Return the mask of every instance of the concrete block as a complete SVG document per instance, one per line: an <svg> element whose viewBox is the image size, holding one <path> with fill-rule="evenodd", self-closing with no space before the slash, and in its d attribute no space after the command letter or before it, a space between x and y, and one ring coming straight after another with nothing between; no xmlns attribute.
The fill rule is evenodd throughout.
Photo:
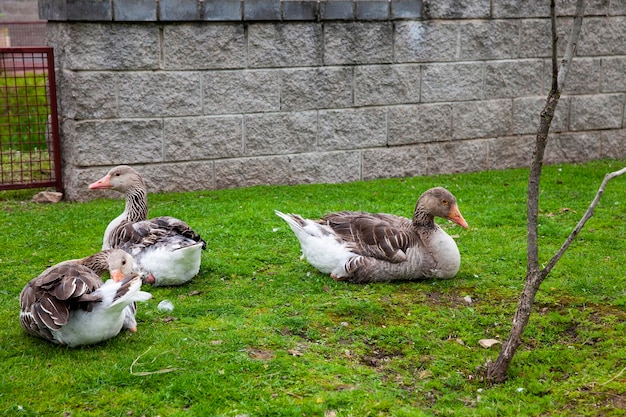
<svg viewBox="0 0 626 417"><path fill-rule="evenodd" d="M427 145L413 145L387 148L367 149L362 151L362 180L369 180L385 178L400 178L427 175L428 170Z"/></svg>
<svg viewBox="0 0 626 417"><path fill-rule="evenodd" d="M622 121L623 117L625 96L622 94L607 94L603 95L571 96L570 121L570 130L577 131L584 130L607 129L617 129L622 127Z"/></svg>
<svg viewBox="0 0 626 417"><path fill-rule="evenodd" d="M388 141L389 145L400 145L444 141L449 141L451 138L452 120L452 104L418 104L407 106L398 106L390 107L388 111Z"/></svg>
<svg viewBox="0 0 626 417"><path fill-rule="evenodd" d="M156 117L202 115L202 107L201 78L198 72L131 72L119 76L119 112L122 117Z"/></svg>
<svg viewBox="0 0 626 417"><path fill-rule="evenodd" d="M55 44L54 47L64 51L64 68L74 70L96 70L100 71L115 70L150 70L159 68L159 28L152 25L122 25L93 23L89 24L77 23L66 26L67 30L63 37L58 39L63 44Z"/></svg>
<svg viewBox="0 0 626 417"><path fill-rule="evenodd" d="M355 4L354 0L320 0L320 12L322 20L353 20L355 17Z"/></svg>
<svg viewBox="0 0 626 417"><path fill-rule="evenodd" d="M244 20L249 21L256 21L260 20L269 21L276 21L281 19L281 0L243 0L243 12Z"/></svg>
<svg viewBox="0 0 626 417"><path fill-rule="evenodd" d="M519 21L481 21L479 22L471 22L459 24L460 38L460 60L466 60L510 59L517 57L517 48L519 41Z"/></svg>
<svg viewBox="0 0 626 417"><path fill-rule="evenodd" d="M198 117L170 118L164 119L164 161L188 161L239 157L243 156L243 116L223 116L221 117Z"/></svg>
<svg viewBox="0 0 626 417"><path fill-rule="evenodd" d="M476 0L472 1L456 0L439 0L435 1L427 1L424 7L424 15L429 19L483 19L491 17L490 14L490 0Z"/></svg>
<svg viewBox="0 0 626 417"><path fill-rule="evenodd" d="M537 13L544 11L543 17L550 17L550 4L543 3L539 0L528 1L528 5L522 4L513 0L498 0L504 3L510 3L508 6L509 10L517 12L517 17L523 17L526 15L532 16L533 11L529 8L538 8ZM599 0L593 0L585 2L585 16L609 16L609 3L620 3L619 1ZM573 17L576 11L576 0L563 0L556 3L556 10L557 16L564 16L569 18ZM498 9L500 5L494 4L494 12ZM511 13L509 17L515 17ZM507 17L503 15L502 17Z"/></svg>
<svg viewBox="0 0 626 417"><path fill-rule="evenodd" d="M288 21L318 21L320 4L318 1L304 0L282 0L282 19Z"/></svg>
<svg viewBox="0 0 626 417"><path fill-rule="evenodd" d="M618 55L626 55L626 42L624 42L624 33L626 33L626 16L619 16L615 17L593 17L583 19L581 34L577 51L577 56L595 56Z"/></svg>
<svg viewBox="0 0 626 417"><path fill-rule="evenodd" d="M257 185L283 184L322 183L336 183L356 181L360 179L360 156L358 152L317 152L304 154L273 156L268 156L255 158L235 159L215 161L215 171L216 185L218 189L224 188L245 187Z"/></svg>
<svg viewBox="0 0 626 417"><path fill-rule="evenodd" d="M390 16L390 4L389 0L355 0L355 15L357 20L388 20Z"/></svg>
<svg viewBox="0 0 626 417"><path fill-rule="evenodd" d="M513 103L512 134L522 135L536 133L538 127L540 122L540 114L546 104L547 96L514 98ZM559 101L551 125L550 131L555 132L566 131L568 126L568 116L569 112L570 98L566 96L562 96Z"/></svg>
<svg viewBox="0 0 626 417"><path fill-rule="evenodd" d="M418 62L451 61L456 60L458 40L458 23L427 22L408 21L395 23L395 33L394 54L395 62L401 63L406 62Z"/></svg>
<svg viewBox="0 0 626 417"><path fill-rule="evenodd" d="M423 0L392 0L390 5L391 9L390 13L392 19L419 19L422 17L423 7Z"/></svg>
<svg viewBox="0 0 626 417"><path fill-rule="evenodd" d="M383 108L363 108L359 109L333 110L319 111L319 122L318 145L321 149L329 150L348 149L355 149L380 146L385 146L387 143L386 120L386 110Z"/></svg>
<svg viewBox="0 0 626 417"><path fill-rule="evenodd" d="M511 131L512 111L512 100L490 100L488 101L479 101L454 103L452 109L452 139L463 139L505 136Z"/></svg>
<svg viewBox="0 0 626 417"><path fill-rule="evenodd" d="M600 91L604 93L617 92L626 92L626 57L603 57L601 61L602 73L602 77Z"/></svg>
<svg viewBox="0 0 626 417"><path fill-rule="evenodd" d="M66 2L67 20L74 21L111 21L113 18L112 5L111 0L67 0Z"/></svg>
<svg viewBox="0 0 626 417"><path fill-rule="evenodd" d="M498 19L509 18L545 18L550 16L550 4L542 0L529 0L522 2L515 0L493 0L493 17ZM556 8L558 14L560 14L562 2Z"/></svg>
<svg viewBox="0 0 626 417"><path fill-rule="evenodd" d="M182 24L180 25L166 25L163 30L163 66L169 70L197 70L235 68L243 68L246 64L246 43L244 27L240 25L216 25Z"/></svg>
<svg viewBox="0 0 626 417"><path fill-rule="evenodd" d="M153 22L157 20L157 2L154 0L113 0L113 17L115 21L127 21L132 22L149 21Z"/></svg>
<svg viewBox="0 0 626 417"><path fill-rule="evenodd" d="M317 128L318 120L316 112L293 112L289 113L270 113L245 116L245 146L246 154L251 156L294 153L311 152L316 149Z"/></svg>
<svg viewBox="0 0 626 417"><path fill-rule="evenodd" d="M38 15L39 19L43 20L52 21L67 21L67 0L38 0Z"/></svg>
<svg viewBox="0 0 626 417"><path fill-rule="evenodd" d="M561 94L575 94L579 95L586 94L594 94L600 92L601 72L601 58L574 58ZM545 74L544 91L546 91L546 96L551 84L552 76L552 69L551 60L545 60L544 67Z"/></svg>
<svg viewBox="0 0 626 417"><path fill-rule="evenodd" d="M550 164L561 163L573 163L599 159L600 155L600 141L598 137L599 132L586 132L582 133L563 133L550 135L545 151L544 158L544 163Z"/></svg>
<svg viewBox="0 0 626 417"><path fill-rule="evenodd" d="M600 143L600 158L621 159L626 159L626 133L623 128L622 130L607 130L598 132Z"/></svg>
<svg viewBox="0 0 626 417"><path fill-rule="evenodd" d="M269 67L285 67L318 66L322 65L322 25L315 23L290 22L285 24L250 24L248 28L248 64L250 68Z"/></svg>
<svg viewBox="0 0 626 417"><path fill-rule="evenodd" d="M61 73L57 72L57 81L61 87L56 91L59 103L59 110L65 118L69 118L77 120L92 119L108 119L118 117L116 92L117 84L115 75L111 72L84 72L65 71Z"/></svg>
<svg viewBox="0 0 626 417"><path fill-rule="evenodd" d="M542 93L543 70L544 66L543 61L539 59L533 60L525 60L505 61L489 62L485 64L484 99L491 99L512 97L534 96Z"/></svg>
<svg viewBox="0 0 626 417"><path fill-rule="evenodd" d="M549 19L535 20L531 19L520 20L520 39L524 41L519 42L519 58L536 58L541 57L546 58L550 58L552 49L551 32L551 24ZM561 18L557 20L557 34L558 38L557 47L557 56L563 56L571 28L572 18Z"/></svg>
<svg viewBox="0 0 626 417"><path fill-rule="evenodd" d="M440 142L426 145L428 156L428 175L432 175L456 173L484 171L488 169L488 142L484 140L468 140L466 141Z"/></svg>
<svg viewBox="0 0 626 417"><path fill-rule="evenodd" d="M325 108L339 108L350 107L353 103L353 77L352 68L344 67L324 67L322 68L314 68L287 70L282 71L282 85L280 89L281 101L281 107L283 111L294 111Z"/></svg>
<svg viewBox="0 0 626 417"><path fill-rule="evenodd" d="M525 136L503 137L487 140L488 146L488 165L490 170L497 170L526 167L530 167L534 150L536 138L530 134Z"/></svg>
<svg viewBox="0 0 626 417"><path fill-rule="evenodd" d="M549 4L541 0L530 0L522 2L514 0L494 0L492 5L494 18L523 18L542 17L546 18L550 16L550 8ZM592 1L587 1L585 5L585 16L600 15L605 16L609 14L609 3L617 5L620 1L614 2L610 2L607 0L594 0ZM576 0L564 0L556 3L556 10L557 16L565 16L570 17L574 15L576 7Z"/></svg>
<svg viewBox="0 0 626 417"><path fill-rule="evenodd" d="M181 192L212 189L215 189L215 173L213 161L192 161L188 162L171 164L166 163L145 165L140 168L142 176L145 180L150 193L163 192Z"/></svg>
<svg viewBox="0 0 626 417"><path fill-rule="evenodd" d="M243 4L241 0L204 0L202 4L203 10L203 19L206 21L241 21L243 17Z"/></svg>
<svg viewBox="0 0 626 417"><path fill-rule="evenodd" d="M388 63L393 61L393 25L389 22L364 22L344 23L334 22L324 24L324 65L364 64Z"/></svg>
<svg viewBox="0 0 626 417"><path fill-rule="evenodd" d="M610 4L609 12L608 14L613 16L622 15L622 16L626 15L626 2L621 1L611 1Z"/></svg>
<svg viewBox="0 0 626 417"><path fill-rule="evenodd" d="M400 65L371 65L355 67L354 99L355 105L359 106L374 105L385 105L418 103L420 100L420 66L416 64L404 64Z"/></svg>
<svg viewBox="0 0 626 417"><path fill-rule="evenodd" d="M202 73L203 85L203 113L210 114L243 113L280 111L281 102L280 75L279 71L265 70L231 70L227 71L211 71Z"/></svg>
<svg viewBox="0 0 626 417"><path fill-rule="evenodd" d="M201 6L199 0L159 0L159 21L196 21L201 20Z"/></svg>
<svg viewBox="0 0 626 417"><path fill-rule="evenodd" d="M451 101L477 100L482 98L483 69L484 63L465 63L451 64L428 64L422 66L422 81L421 96L422 102Z"/></svg>
<svg viewBox="0 0 626 417"><path fill-rule="evenodd" d="M63 133L71 139L73 149L70 157L73 164L82 166L132 164L158 162L162 161L163 129L161 120L118 120L105 121L88 121L75 123L75 128Z"/></svg>
<svg viewBox="0 0 626 417"><path fill-rule="evenodd" d="M74 165L64 164L62 168L62 175L64 179L64 197L66 201L86 202L94 199L105 198L113 198L121 200L120 193L111 191L107 192L96 192L88 189L88 185L96 180L106 174L107 170L100 167L89 167L85 168Z"/></svg>

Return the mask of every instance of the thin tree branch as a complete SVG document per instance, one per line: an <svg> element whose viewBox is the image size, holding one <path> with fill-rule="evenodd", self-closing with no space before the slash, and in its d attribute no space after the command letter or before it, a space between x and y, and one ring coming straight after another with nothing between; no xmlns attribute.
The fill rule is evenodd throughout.
<svg viewBox="0 0 626 417"><path fill-rule="evenodd" d="M551 270L583 228L586 222L593 216L594 210L603 194L607 184L610 180L626 173L626 166L620 170L606 174L597 192L595 197L582 218L570 234L559 250L550 260L542 271L544 277L548 275Z"/></svg>
<svg viewBox="0 0 626 417"><path fill-rule="evenodd" d="M578 41L582 26L582 21L584 13L585 1L583 0L577 0L576 9L573 26L570 35L564 56L561 62L558 74L558 88L561 93L571 66L571 62L576 51L578 43Z"/></svg>
<svg viewBox="0 0 626 417"><path fill-rule="evenodd" d="M577 44L584 10L584 0L577 0L576 14L564 58L561 64L561 68L557 70L557 46L555 0L551 0L550 5L552 28L552 86L547 98L547 102L540 116L540 122L537 130L536 143L530 170L528 185L527 218L527 266L526 281L513 318L512 327L509 337L504 343L496 361L487 365L487 379L492 382L501 382L506 380L508 368L521 342L521 338L530 318L536 294L549 269L539 270L538 243L538 222L539 190L543 160L550 127Z"/></svg>

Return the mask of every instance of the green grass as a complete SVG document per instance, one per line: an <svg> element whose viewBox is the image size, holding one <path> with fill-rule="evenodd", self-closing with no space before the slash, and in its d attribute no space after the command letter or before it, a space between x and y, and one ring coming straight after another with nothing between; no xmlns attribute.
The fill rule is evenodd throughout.
<svg viewBox="0 0 626 417"><path fill-rule="evenodd" d="M173 288L149 288L155 299L139 306L137 335L123 334L100 345L77 349L58 347L26 335L18 325L19 293L26 282L53 263L97 252L106 223L121 212L123 204L120 200L34 205L26 192L0 193L0 320L0 415L144 416L572 416L616 416L625 414L626 406L626 331L626 176L611 181L594 215L541 287L530 322L506 383L490 386L483 379L485 361L496 358L499 347L484 349L477 344L481 338L506 339L525 275L525 206L527 169L387 180L334 185L274 186L149 196L151 216L170 215L186 219L208 242L199 274L189 285ZM439 222L457 241L462 257L462 267L456 279L360 285L335 282L300 259L299 245L286 224L272 213L274 208L313 217L341 209L389 212L409 217L419 193L436 184L449 188L456 196L470 230ZM623 167L626 161L603 161L580 165L557 165L544 168L540 206L540 252L543 263L553 255L583 214L606 173ZM165 298L176 305L173 313L160 313L156 307Z"/></svg>
<svg viewBox="0 0 626 417"><path fill-rule="evenodd" d="M19 75L11 73L0 73L0 185L50 181L50 157L47 150L46 130L49 107L47 92L47 80L42 74L30 73Z"/></svg>
<svg viewBox="0 0 626 417"><path fill-rule="evenodd" d="M0 143L3 147L9 146L14 150L25 152L38 147L44 149L46 148L45 128L48 115L47 79L43 75L32 73L26 73L22 75L0 74L0 90Z"/></svg>

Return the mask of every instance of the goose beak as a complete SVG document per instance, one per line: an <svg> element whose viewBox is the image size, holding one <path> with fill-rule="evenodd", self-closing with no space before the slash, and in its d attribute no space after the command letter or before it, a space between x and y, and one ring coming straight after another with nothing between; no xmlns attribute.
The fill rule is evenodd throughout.
<svg viewBox="0 0 626 417"><path fill-rule="evenodd" d="M110 276L115 282L119 282L123 280L124 279L124 275L121 270L117 269L115 270L111 270L110 272Z"/></svg>
<svg viewBox="0 0 626 417"><path fill-rule="evenodd" d="M461 214L459 210L457 205L453 205L451 209L450 213L447 219L467 229L469 227L467 223Z"/></svg>
<svg viewBox="0 0 626 417"><path fill-rule="evenodd" d="M99 180L89 185L89 189L110 189L111 187L110 181L110 177L111 176L107 175L105 176Z"/></svg>
<svg viewBox="0 0 626 417"><path fill-rule="evenodd" d="M129 333L133 333L133 334L137 332L137 327L131 327L127 329L131 332Z"/></svg>

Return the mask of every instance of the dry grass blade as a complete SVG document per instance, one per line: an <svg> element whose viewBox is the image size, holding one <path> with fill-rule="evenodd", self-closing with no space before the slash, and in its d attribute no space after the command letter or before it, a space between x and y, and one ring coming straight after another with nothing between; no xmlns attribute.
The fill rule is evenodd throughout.
<svg viewBox="0 0 626 417"><path fill-rule="evenodd" d="M184 369L182 368L173 368L169 367L154 371L150 371L134 372L133 368L138 361L152 349L151 345L146 351L141 354L131 363L130 370L130 374L136 376L146 376L155 374L159 374L172 372Z"/></svg>
<svg viewBox="0 0 626 417"><path fill-rule="evenodd" d="M610 379L605 382L600 384L600 385L604 386L618 378L626 371L626 367L620 371L620 372Z"/></svg>

